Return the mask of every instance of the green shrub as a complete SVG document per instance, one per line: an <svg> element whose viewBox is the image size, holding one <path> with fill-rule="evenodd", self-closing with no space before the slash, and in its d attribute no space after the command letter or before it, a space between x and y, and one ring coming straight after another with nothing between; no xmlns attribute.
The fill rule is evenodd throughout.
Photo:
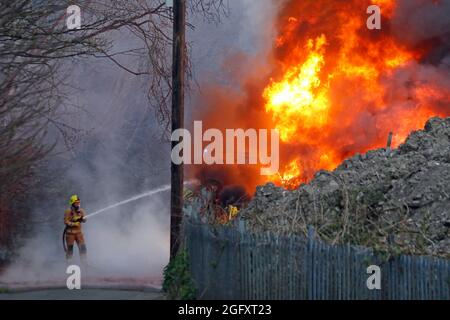
<svg viewBox="0 0 450 320"><path fill-rule="evenodd" d="M192 300L196 298L196 289L192 278L189 269L189 262L187 250L183 249L174 257L164 269L163 276L164 274L163 289L169 299Z"/></svg>

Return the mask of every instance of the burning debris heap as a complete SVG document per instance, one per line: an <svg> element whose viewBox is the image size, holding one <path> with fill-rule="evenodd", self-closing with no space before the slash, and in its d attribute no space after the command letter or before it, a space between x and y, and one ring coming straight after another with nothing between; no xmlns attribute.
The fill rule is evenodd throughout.
<svg viewBox="0 0 450 320"><path fill-rule="evenodd" d="M307 234L307 225L313 226L318 237L331 244L348 243L372 247L376 250L392 253L423 254L450 258L450 118L432 118L426 124L424 130L412 132L404 143L394 150L386 149L371 150L365 154L358 154L346 160L333 171L318 171L311 182L291 191L286 190L271 183L257 187L256 194L245 209L241 210L240 216L247 221L251 230L270 231L287 234Z"/></svg>

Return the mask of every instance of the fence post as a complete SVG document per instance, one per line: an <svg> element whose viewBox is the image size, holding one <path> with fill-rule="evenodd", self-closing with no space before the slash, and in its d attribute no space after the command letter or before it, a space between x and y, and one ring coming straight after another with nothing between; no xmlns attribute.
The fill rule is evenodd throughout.
<svg viewBox="0 0 450 320"><path fill-rule="evenodd" d="M245 221L238 221L234 227L217 226L216 236L211 232L212 227L204 223L193 223L197 217L194 213L190 219L185 219L183 226L186 238L186 244L190 257L192 275L201 292L206 289L204 298L227 299L231 298L242 299L279 299L283 298L298 299L423 299L449 299L450 289L449 277L450 273L450 260L425 257L399 256L383 263L382 290L367 292L365 281L367 277L365 272L367 265L367 257L372 256L373 252L368 253L365 249L348 244L342 245L329 245L318 240L313 227L308 225L307 237L285 236L263 233L249 233ZM222 254L219 249L222 241L226 247ZM220 264L215 269L210 264L214 261Z"/></svg>

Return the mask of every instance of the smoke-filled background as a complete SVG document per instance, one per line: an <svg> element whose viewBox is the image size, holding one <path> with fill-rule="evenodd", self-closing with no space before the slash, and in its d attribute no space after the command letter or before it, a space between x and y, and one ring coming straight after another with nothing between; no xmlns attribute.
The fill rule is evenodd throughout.
<svg viewBox="0 0 450 320"><path fill-rule="evenodd" d="M68 200L71 194L77 194L81 199L81 203L87 214L135 195L160 186L169 180L169 145L161 139L161 132L147 101L145 84L142 79L132 75L103 59L90 59L68 66L65 71L69 84L73 87L68 98L72 104L60 125L76 128L70 136L61 138L57 129L49 133L60 138L56 150L39 168L40 185L35 194L30 221L33 235L21 250L17 260L2 277L45 283L48 278L64 276L64 253L62 245L63 219L64 210L69 208ZM162 269L168 260L168 207L169 195L165 192L107 211L83 225L88 251L88 262L102 276L119 275L123 277L144 276L159 277ZM113 42L117 50L125 50L133 45L124 33L114 35ZM135 68L137 61L121 59L123 63ZM78 262L78 251L75 247L74 262Z"/></svg>
<svg viewBox="0 0 450 320"><path fill-rule="evenodd" d="M38 179L38 186L27 200L31 205L30 218L25 221L29 231L20 238L14 239L21 247L14 255L13 261L0 276L0 282L43 285L65 282L65 256L62 245L63 217L70 195L77 194L81 200L81 205L88 215L107 206L165 185L170 181L170 144L164 136L164 131L148 101L148 77L136 76L122 69L107 59L89 58L66 63L62 69L69 98L61 119L50 131L47 138L50 143L57 139L58 143L52 154L38 164L34 179ZM170 193L166 190L106 211L89 219L83 226L88 252L87 281L95 282L101 279L122 279L126 282L158 285L162 278L162 270L169 260L169 215ZM187 29L187 40L189 44L191 74L190 89L187 93L186 122L191 121L191 111L199 107L196 103L196 97L202 95L203 87L197 85L204 80L216 83L227 81L222 69L227 65L226 58L237 53L255 54L271 43L263 40L271 36L266 20L270 11L270 1L231 1L226 14L221 17L221 21L211 21L200 15L190 17L190 22L196 27ZM114 51L121 52L140 44L124 30L107 35L114 45ZM129 69L136 70L143 64L143 60L130 55L120 57L119 61ZM74 247L74 263L79 263L78 248ZM266 28L268 33L259 33Z"/></svg>
<svg viewBox="0 0 450 320"><path fill-rule="evenodd" d="M281 172L273 177L260 176L258 166L199 166L187 168L187 178L214 178L227 185L243 185L248 193L253 193L256 185L271 181L293 188L310 179L317 170L334 168L344 159L356 153L385 146L389 131L394 133L394 146L400 144L409 132L421 128L430 116L449 116L450 0L327 0L301 1L244 0L227 2L229 13L212 23L203 17L191 17L192 28L187 31L192 77L187 95L186 126L191 129L192 120L203 120L203 128L278 128L281 133ZM163 129L148 105L148 77L133 76L110 61L91 57L74 63L65 62L63 72L70 97L62 123L55 124L47 139L60 138L56 150L37 166L34 178L39 184L28 198L30 217L24 221L30 231L14 241L23 245L8 269L0 275L0 280L43 281L64 277L64 253L62 248L63 214L71 194L79 194L83 206L88 213L169 183L170 145L162 136ZM162 269L169 259L169 193L162 192L105 212L89 220L84 227L89 261L96 275L124 277L160 281ZM367 6L378 3L382 11L382 30L369 30L365 27ZM134 44L131 36L124 31L108 35L118 51ZM133 70L143 63L129 54L120 60Z"/></svg>

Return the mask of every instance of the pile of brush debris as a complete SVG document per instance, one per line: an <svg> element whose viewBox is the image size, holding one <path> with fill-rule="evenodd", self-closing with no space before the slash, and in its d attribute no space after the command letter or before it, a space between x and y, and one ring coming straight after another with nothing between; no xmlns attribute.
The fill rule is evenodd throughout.
<svg viewBox="0 0 450 320"><path fill-rule="evenodd" d="M324 241L332 244L349 243L371 247L381 252L450 257L450 118L432 118L426 124L424 130L413 132L398 149L379 149L356 155L346 160L333 172L319 171L310 183L301 185L298 189L290 191L277 187L271 183L258 187L255 196L245 209L240 212L241 218L246 220L252 231L270 231L286 234L307 234L307 225L313 226L317 235Z"/></svg>

